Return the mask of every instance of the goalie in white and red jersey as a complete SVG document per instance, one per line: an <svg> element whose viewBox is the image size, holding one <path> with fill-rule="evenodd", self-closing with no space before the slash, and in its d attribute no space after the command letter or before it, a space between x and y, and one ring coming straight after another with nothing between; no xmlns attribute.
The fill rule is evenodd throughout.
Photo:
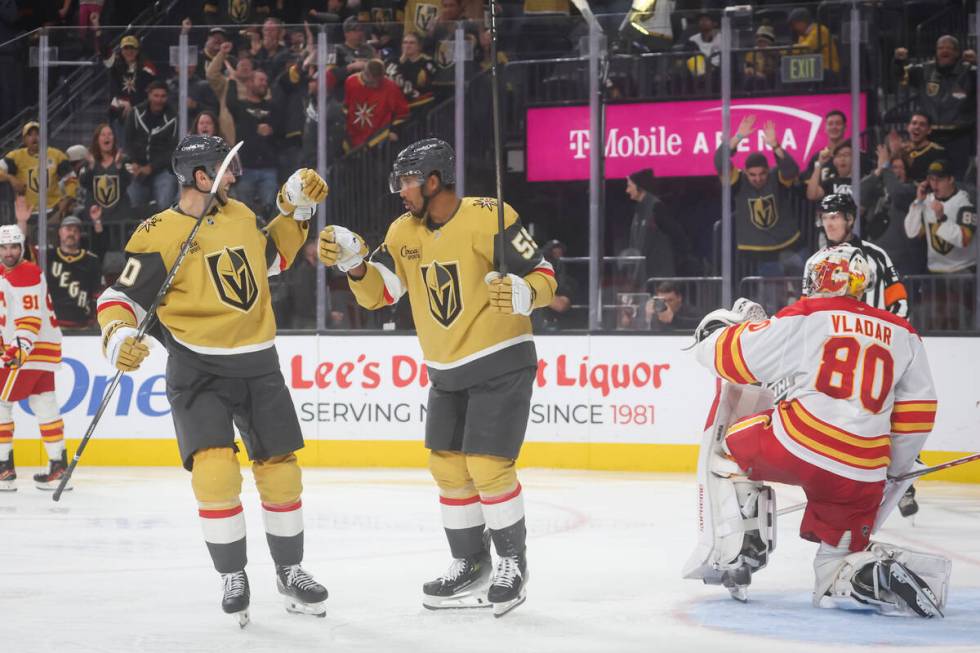
<svg viewBox="0 0 980 653"><path fill-rule="evenodd" d="M37 420L44 445L50 461L49 472L33 475L38 489L54 490L65 472L67 461L64 439L64 427L55 393L55 372L61 364L61 332L56 323L44 276L37 265L24 259L24 236L17 225L0 226L0 331L2 338L0 349L0 476L0 491L16 491L16 474L13 457L14 422L12 414L14 403L26 399Z"/></svg>
<svg viewBox="0 0 980 653"><path fill-rule="evenodd" d="M701 525L700 542L684 569L684 576L726 586L736 599L745 600L752 574L764 567L775 546L776 515L773 491L763 480L801 486L808 500L799 533L804 539L820 543L814 564L815 575L814 606L856 602L886 614L942 616L950 567L948 559L870 541L870 536L890 513L910 481L890 483L886 480L910 471L934 423L937 400L922 341L906 320L860 301L867 287L874 287L874 270L859 249L843 245L823 250L809 260L803 281L805 297L768 320L760 306L742 298L733 309L710 312L695 331L697 360L725 381L709 416L698 467ZM787 396L773 408L773 393L758 385L790 378Z"/></svg>

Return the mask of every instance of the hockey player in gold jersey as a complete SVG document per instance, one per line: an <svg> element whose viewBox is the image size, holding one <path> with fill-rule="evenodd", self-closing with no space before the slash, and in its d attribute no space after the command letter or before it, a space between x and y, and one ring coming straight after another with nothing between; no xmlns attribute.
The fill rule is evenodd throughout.
<svg viewBox="0 0 980 653"><path fill-rule="evenodd" d="M397 156L390 181L391 191L399 193L408 211L392 223L384 240L365 263L368 251L361 237L340 226L328 226L319 236L320 260L347 273L352 291L360 305L373 310L392 304L407 292L431 383L428 399L425 442L430 451L430 470L439 488L443 522L454 560L447 573L423 586L423 604L431 609L493 606L497 617L524 602L527 573L523 496L514 466L524 439L537 363L529 316L533 309L549 305L557 288L553 270L510 206L505 205L504 252L497 251L498 216L496 199L457 196L454 189L455 154L446 142L429 138L406 148ZM483 534L488 529L499 559L491 580L489 543ZM502 255L512 273L505 276L494 272Z"/></svg>
<svg viewBox="0 0 980 653"><path fill-rule="evenodd" d="M241 483L234 426L240 431L259 493L269 548L275 565L278 589L286 598L287 611L323 615L327 591L299 566L303 556L303 533L301 472L294 453L304 445L296 413L282 375L274 342L276 329L267 277L289 267L308 236L308 221L328 190L314 170L302 169L291 175L278 194L279 215L264 228L249 207L227 196L240 170L234 164L220 183L215 200L157 311L155 326L149 331L168 351L166 381L182 463L190 472L204 535L212 560L224 583L223 610L237 615L242 626L248 622L249 584L244 569L246 562L245 523L240 500ZM119 370L134 371L148 354L147 344L136 340L137 329L205 206L214 177L230 149L220 137L191 135L184 138L173 155L173 170L182 186L179 203L143 221L126 245L127 263L116 284L102 294L98 306L104 354Z"/></svg>

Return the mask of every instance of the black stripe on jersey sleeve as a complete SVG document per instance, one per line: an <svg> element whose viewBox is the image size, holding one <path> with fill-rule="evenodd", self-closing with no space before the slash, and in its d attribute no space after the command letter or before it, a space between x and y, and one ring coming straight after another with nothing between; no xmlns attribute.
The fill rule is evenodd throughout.
<svg viewBox="0 0 980 653"><path fill-rule="evenodd" d="M382 265L389 270L394 273L396 270L395 262L386 244L382 243L369 257L369 261Z"/></svg>
<svg viewBox="0 0 980 653"><path fill-rule="evenodd" d="M265 255L266 267L270 269L279 253L276 244L272 238L267 235L267 239L265 249Z"/></svg>
<svg viewBox="0 0 980 653"><path fill-rule="evenodd" d="M146 311L150 308L166 277L167 271L160 253L156 252L130 254L123 272L112 287L116 290L124 294Z"/></svg>
<svg viewBox="0 0 980 653"><path fill-rule="evenodd" d="M531 273L540 263L543 259L542 251L521 223L520 219L517 220L504 230L504 257L509 273L523 277ZM499 238L494 234L494 262L495 268L499 269L499 255L498 250Z"/></svg>

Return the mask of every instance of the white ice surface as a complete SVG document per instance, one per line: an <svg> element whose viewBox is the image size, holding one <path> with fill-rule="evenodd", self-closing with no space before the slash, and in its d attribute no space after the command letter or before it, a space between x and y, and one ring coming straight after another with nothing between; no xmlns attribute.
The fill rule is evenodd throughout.
<svg viewBox="0 0 980 653"><path fill-rule="evenodd" d="M181 469L141 468L119 469L79 468L74 489L58 503L28 483L33 469L22 467L17 493L0 493L0 651L118 652L271 651L512 653L517 652L724 651L769 652L879 650L980 651L980 486L920 483L921 510L914 526L895 515L878 539L945 554L953 558L952 590L946 620L901 619L809 607L813 545L797 537L800 512L780 519L778 545L770 566L755 577L746 606L730 600L723 589L680 579L680 569L695 541L693 480L691 476L523 470L528 521L531 579L527 603L498 621L487 611L434 613L421 608L420 584L442 573L449 561L433 484L424 470L305 470L306 568L331 591L325 620L286 614L277 595L250 473L244 472L252 591L251 625L243 631L219 607L220 584L203 543L188 475ZM777 501L783 508L801 500L798 490L778 486Z"/></svg>

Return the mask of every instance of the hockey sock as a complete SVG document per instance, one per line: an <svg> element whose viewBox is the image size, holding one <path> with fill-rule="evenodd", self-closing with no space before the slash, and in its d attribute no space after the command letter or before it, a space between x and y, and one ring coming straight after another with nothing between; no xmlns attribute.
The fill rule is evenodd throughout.
<svg viewBox="0 0 980 653"><path fill-rule="evenodd" d="M39 424L39 427L46 452L50 460L59 460L65 448L64 437L64 421L60 418L50 422Z"/></svg>
<svg viewBox="0 0 980 653"><path fill-rule="evenodd" d="M294 565L302 562L304 549L304 532L301 500L297 499L294 503L273 505L262 502L262 514L271 556L275 564L282 566Z"/></svg>
<svg viewBox="0 0 980 653"><path fill-rule="evenodd" d="M11 451L12 451L13 442L14 422L9 422L0 424L0 460L7 460Z"/></svg>
<svg viewBox="0 0 980 653"><path fill-rule="evenodd" d="M246 534L245 521L242 506L239 504L233 507L222 509L212 509L198 508L206 543L216 570L220 573L230 573L243 570L247 562L246 551Z"/></svg>
<svg viewBox="0 0 980 653"><path fill-rule="evenodd" d="M526 530L524 514L524 505L521 485L518 483L515 489L505 494L491 497L481 496L482 510L487 524L490 529L496 551L499 556L513 556L523 554L526 547Z"/></svg>
<svg viewBox="0 0 980 653"><path fill-rule="evenodd" d="M486 527L483 512L481 508L479 495L462 498L453 498L440 495L440 505L443 523L453 558L465 558L479 554L484 550L483 533Z"/></svg>

